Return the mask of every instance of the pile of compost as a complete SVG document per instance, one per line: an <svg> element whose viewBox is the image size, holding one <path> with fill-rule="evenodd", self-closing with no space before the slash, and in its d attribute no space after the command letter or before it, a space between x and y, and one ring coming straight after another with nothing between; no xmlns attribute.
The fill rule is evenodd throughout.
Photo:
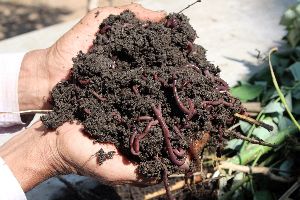
<svg viewBox="0 0 300 200"><path fill-rule="evenodd" d="M111 15L101 23L92 46L87 53L80 52L73 60L73 66L69 80L58 83L51 93L52 97L53 112L41 118L47 128L55 129L67 121L78 120L84 125L84 132L89 135L97 142L113 143L121 153L131 160L139 163L138 171L141 176L160 179L174 173L191 172L196 170L199 157L204 147L213 146L219 153L226 137L225 130L235 122L234 113L245 113L240 101L232 97L228 91L228 85L219 77L220 69L207 61L204 48L193 43L197 36L195 31L189 23L187 17L182 14L169 14L165 19L158 23L139 21L131 11L126 11L118 15ZM111 152L99 152L99 163L112 156ZM186 162L188 156L191 162Z"/></svg>

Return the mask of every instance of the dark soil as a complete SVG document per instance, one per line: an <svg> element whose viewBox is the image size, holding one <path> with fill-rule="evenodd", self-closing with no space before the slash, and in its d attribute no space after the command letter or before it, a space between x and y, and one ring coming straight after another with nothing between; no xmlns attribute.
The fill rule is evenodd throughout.
<svg viewBox="0 0 300 200"><path fill-rule="evenodd" d="M244 113L240 101L230 96L227 84L219 76L220 69L207 61L204 48L193 43L196 37L196 33L189 23L187 17L181 14L170 14L160 23L143 22L138 20L132 12L126 11L119 15L110 15L100 26L93 45L87 54L79 52L78 56L73 59L74 63L69 80L57 84L52 93L52 103L54 111L41 118L46 127L54 129L61 125L66 121L79 120L85 127L84 131L92 137L96 142L109 142L115 144L118 149L130 159L139 163L138 173L144 177L153 177L166 180L167 176L174 173L181 173L196 170L200 154L205 146L213 146L220 155L224 140L227 136L224 131L235 122L234 113ZM189 167L185 162L187 155L191 156L192 161Z"/></svg>

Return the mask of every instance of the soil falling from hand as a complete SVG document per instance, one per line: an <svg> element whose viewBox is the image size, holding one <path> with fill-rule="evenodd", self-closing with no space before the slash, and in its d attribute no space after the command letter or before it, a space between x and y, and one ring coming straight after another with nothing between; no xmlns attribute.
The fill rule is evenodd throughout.
<svg viewBox="0 0 300 200"><path fill-rule="evenodd" d="M194 43L196 33L183 14L171 14L159 23L146 22L138 20L132 12L126 11L118 15L111 15L101 23L92 47L86 54L81 52L74 58L69 80L58 83L51 93L54 112L42 117L42 121L46 127L54 129L67 121L78 120L84 125L84 132L98 142L107 142L115 144L119 151L130 159L139 163L139 174L144 177L160 179L174 173L192 171L196 169L198 155L205 146L210 145L216 147L218 154L222 148L225 130L235 122L234 114L244 112L240 101L229 95L227 83L219 77L219 69L207 61L204 48ZM187 157L191 159L190 163L186 161Z"/></svg>

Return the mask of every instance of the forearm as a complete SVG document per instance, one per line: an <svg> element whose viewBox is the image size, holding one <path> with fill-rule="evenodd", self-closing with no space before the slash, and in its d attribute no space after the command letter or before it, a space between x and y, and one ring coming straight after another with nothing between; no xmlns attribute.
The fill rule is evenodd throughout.
<svg viewBox="0 0 300 200"><path fill-rule="evenodd" d="M45 109L49 107L48 101L50 89L49 86L49 79L45 61L47 56L46 49L41 49L43 50L38 50L32 51L26 54L23 59L19 75L18 90L19 106L20 110L41 109Z"/></svg>
<svg viewBox="0 0 300 200"><path fill-rule="evenodd" d="M0 148L0 155L13 173L16 178L25 192L33 188L38 184L52 176L56 175L57 171L55 162L57 153L56 152L54 146L56 134L50 132L46 134L43 129L41 122L38 122L30 128L25 130L19 134L14 137L2 146Z"/></svg>

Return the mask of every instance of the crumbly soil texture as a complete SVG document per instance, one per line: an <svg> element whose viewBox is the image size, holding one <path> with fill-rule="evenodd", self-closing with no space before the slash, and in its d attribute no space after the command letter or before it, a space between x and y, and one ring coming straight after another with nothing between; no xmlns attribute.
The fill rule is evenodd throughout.
<svg viewBox="0 0 300 200"><path fill-rule="evenodd" d="M67 121L79 120L84 126L84 132L90 136L96 142L113 143L119 151L133 161L139 163L138 172L143 177L165 178L169 175L175 173L191 172L196 170L199 156L205 146L213 146L220 153L224 139L229 136L224 131L235 122L234 113L244 113L240 101L234 98L228 93L228 84L219 77L220 69L207 61L204 48L194 43L197 36L195 31L191 26L186 16L182 14L169 14L165 19L158 23L146 21L139 21L131 11L126 11L118 15L111 15L100 24L98 32L92 46L87 53L80 52L73 60L73 67L71 71L69 80L58 83L51 93L52 99L53 111L41 118L47 128L55 129ZM99 163L110 157L101 152ZM189 157L190 163L185 160Z"/></svg>

